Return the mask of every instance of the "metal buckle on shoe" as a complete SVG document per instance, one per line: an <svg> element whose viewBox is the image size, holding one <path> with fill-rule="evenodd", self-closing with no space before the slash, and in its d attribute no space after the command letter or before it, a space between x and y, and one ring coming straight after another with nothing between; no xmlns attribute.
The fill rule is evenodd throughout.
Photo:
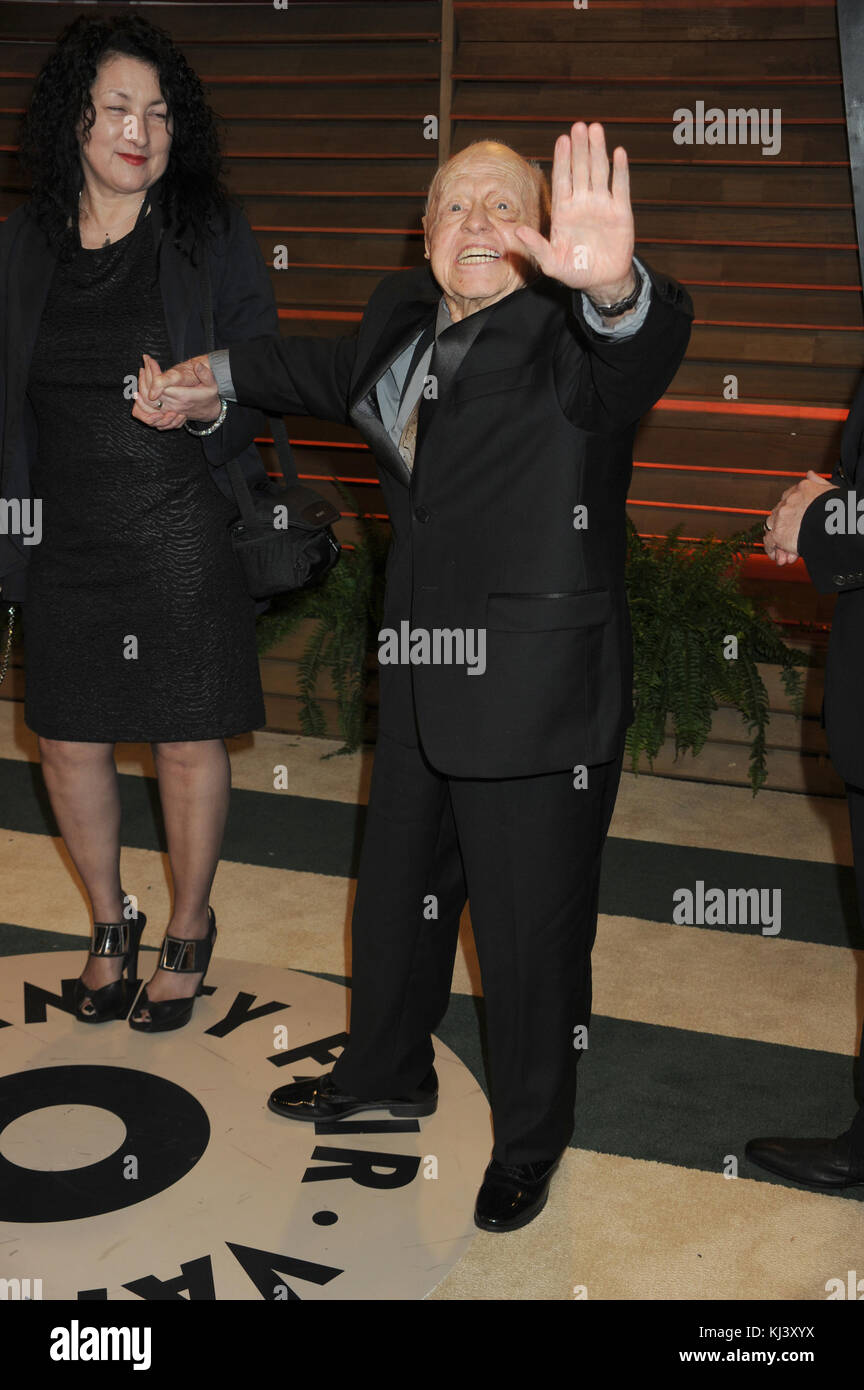
<svg viewBox="0 0 864 1390"><path fill-rule="evenodd" d="M208 939L179 939L166 937L163 942L160 964L160 968L173 971L193 973L204 969L203 964L198 962L198 948L205 948Z"/></svg>
<svg viewBox="0 0 864 1390"><path fill-rule="evenodd" d="M118 923L94 923L93 930L93 942L91 946L91 954L97 956L108 957L125 955L129 948L129 922L125 921Z"/></svg>

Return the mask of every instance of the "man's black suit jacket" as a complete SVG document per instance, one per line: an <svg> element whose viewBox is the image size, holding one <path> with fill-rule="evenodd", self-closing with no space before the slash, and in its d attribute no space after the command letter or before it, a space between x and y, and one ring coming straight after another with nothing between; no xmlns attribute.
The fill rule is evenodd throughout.
<svg viewBox="0 0 864 1390"><path fill-rule="evenodd" d="M30 498L30 465L38 446L38 428L26 392L32 355L57 258L25 203L15 209L0 228L0 498ZM232 205L228 230L214 234L209 243L215 341L225 344L266 333L278 337L278 314L266 264L242 211ZM159 255L159 284L174 363L206 351L200 274L175 243L171 228L164 224L158 182L151 188L151 211L148 218ZM252 486L268 477L254 440L268 429L266 419L258 410L231 405L222 428L200 441L214 481L229 500L234 497L224 465L235 457ZM4 602L26 598L26 570L32 550L19 536L0 533L0 580ZM136 378L145 344L129 343L129 364L120 364L126 374ZM188 248L192 237L188 231L180 243Z"/></svg>
<svg viewBox="0 0 864 1390"><path fill-rule="evenodd" d="M369 300L357 337L332 340L292 337L251 341L231 347L228 363L239 402L354 424L375 453L392 526L383 626L395 629L486 629L486 673L470 676L465 665L380 665L380 730L407 744L419 742L433 767L449 776L503 778L545 773L610 760L632 715L632 644L625 590L625 501L632 470L632 442L637 423L669 386L686 349L693 311L686 289L647 267L654 288L646 321L630 340L610 341L585 324L581 295L543 276L441 332L432 366L439 397L422 400L413 471L409 471L382 425L374 384L422 327L433 322L441 291L426 266L385 276Z"/></svg>
<svg viewBox="0 0 864 1390"><path fill-rule="evenodd" d="M862 696L864 689L864 533L830 534L827 525L830 499L841 499L847 511L850 492L853 512L864 527L864 508L857 514L856 501L864 499L864 469L859 462L864 432L864 378L857 391L842 434L840 456L832 476L833 489L817 497L804 513L799 538L799 553L806 563L812 582L821 593L838 593L832 624L825 681L824 718L832 762L842 778L857 787L864 787L864 726Z"/></svg>

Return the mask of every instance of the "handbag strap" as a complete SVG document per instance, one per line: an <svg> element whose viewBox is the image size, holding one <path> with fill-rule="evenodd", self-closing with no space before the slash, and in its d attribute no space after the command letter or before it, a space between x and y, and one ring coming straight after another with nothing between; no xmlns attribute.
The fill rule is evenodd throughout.
<svg viewBox="0 0 864 1390"><path fill-rule="evenodd" d="M286 485L298 485L299 481L287 432L282 416L268 414L267 418L270 425L277 454ZM212 296L209 261L206 250L202 245L200 271L206 352L215 351ZM226 467L241 513L248 522L256 516L247 482L236 460L230 460Z"/></svg>
<svg viewBox="0 0 864 1390"><path fill-rule="evenodd" d="M14 605L10 604L7 611L7 615L8 627L2 655L0 655L0 684L2 684L7 672L10 659L13 637L15 613L16 611Z"/></svg>

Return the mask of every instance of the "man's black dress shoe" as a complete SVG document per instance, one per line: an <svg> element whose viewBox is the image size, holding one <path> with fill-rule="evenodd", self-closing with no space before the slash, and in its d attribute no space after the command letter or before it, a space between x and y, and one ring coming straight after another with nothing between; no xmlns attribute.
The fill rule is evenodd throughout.
<svg viewBox="0 0 864 1390"><path fill-rule="evenodd" d="M745 1148L745 1156L759 1166L776 1175L824 1190L837 1190L864 1183L864 1158L851 1154L851 1142L848 1133L832 1139L763 1138L749 1141Z"/></svg>
<svg viewBox="0 0 864 1390"><path fill-rule="evenodd" d="M380 1109L388 1110L395 1117L407 1116L416 1117L431 1115L437 1109L438 1081L433 1067L416 1091L402 1097L368 1100L341 1093L334 1084L329 1073L280 1087L271 1094L267 1106L274 1112L288 1118L307 1121L334 1120L346 1117L360 1111Z"/></svg>
<svg viewBox="0 0 864 1390"><path fill-rule="evenodd" d="M550 1182L562 1155L555 1158L521 1165L503 1165L493 1159L487 1167L483 1183L478 1193L474 1217L475 1224L481 1229L494 1232L513 1231L526 1225L545 1207Z"/></svg>

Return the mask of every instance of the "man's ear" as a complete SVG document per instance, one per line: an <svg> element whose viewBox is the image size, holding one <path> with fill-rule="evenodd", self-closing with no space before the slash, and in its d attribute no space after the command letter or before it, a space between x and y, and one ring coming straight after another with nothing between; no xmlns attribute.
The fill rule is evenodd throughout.
<svg viewBox="0 0 864 1390"><path fill-rule="evenodd" d="M424 214L421 218L421 223L424 233L424 246L426 258L430 258L430 251L427 224L427 216Z"/></svg>

